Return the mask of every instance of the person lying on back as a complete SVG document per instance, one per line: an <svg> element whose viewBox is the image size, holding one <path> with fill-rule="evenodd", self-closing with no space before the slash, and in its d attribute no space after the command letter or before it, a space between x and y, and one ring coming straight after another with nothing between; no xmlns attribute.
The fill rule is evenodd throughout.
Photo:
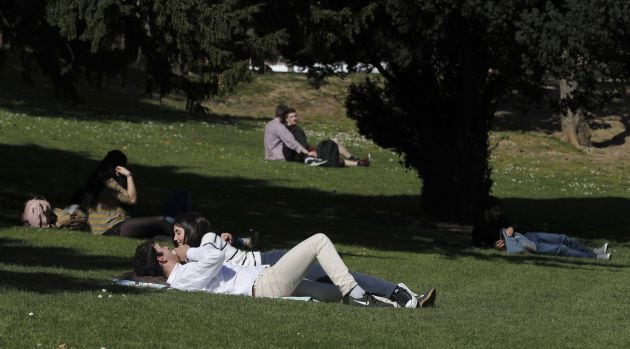
<svg viewBox="0 0 630 349"><path fill-rule="evenodd" d="M302 278L310 265L317 260L328 276L339 289L344 298L344 303L363 306L393 306L390 304L381 302L361 288L349 272L332 243L326 235L319 233L306 239L290 250L274 266L241 266L225 262L224 251L217 248L211 243L196 248L183 244L173 250L149 240L137 247L134 259L134 270L137 276L165 276L169 285L175 289L186 290L199 290L204 292L251 296L261 298L289 297L299 284L309 281Z"/></svg>
<svg viewBox="0 0 630 349"><path fill-rule="evenodd" d="M507 254L522 253L533 253L582 258L610 259L611 253L607 253L608 243L598 248L593 249L584 245L578 241L563 234L559 234L542 232L529 232L522 234L515 232L511 226L500 230L500 239L496 241L495 247L500 250L507 250Z"/></svg>

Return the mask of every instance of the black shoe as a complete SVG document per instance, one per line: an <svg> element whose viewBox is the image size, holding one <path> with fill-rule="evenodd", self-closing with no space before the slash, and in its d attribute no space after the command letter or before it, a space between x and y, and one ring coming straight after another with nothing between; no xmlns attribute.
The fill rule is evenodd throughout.
<svg viewBox="0 0 630 349"><path fill-rule="evenodd" d="M352 305L356 306L377 307L395 307L395 305L381 301L377 299L372 295L368 293L364 293L366 294L361 298L353 298L348 295L344 296L343 301L344 304Z"/></svg>
<svg viewBox="0 0 630 349"><path fill-rule="evenodd" d="M429 289L429 290L417 297L418 303L417 307L425 308L426 307L430 307L434 305L436 298L437 292L435 288L434 288Z"/></svg>
<svg viewBox="0 0 630 349"><path fill-rule="evenodd" d="M368 167L370 166L370 160L367 158L360 160L357 161L357 166Z"/></svg>
<svg viewBox="0 0 630 349"><path fill-rule="evenodd" d="M396 286L390 297L390 300L395 301L400 307L415 308L417 307L418 303L417 299L405 285L401 283Z"/></svg>

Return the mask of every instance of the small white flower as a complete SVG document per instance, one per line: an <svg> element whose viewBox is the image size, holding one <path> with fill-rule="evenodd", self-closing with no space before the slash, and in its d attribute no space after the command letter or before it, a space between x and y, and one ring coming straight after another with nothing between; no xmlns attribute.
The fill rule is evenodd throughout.
<svg viewBox="0 0 630 349"><path fill-rule="evenodd" d="M105 289L100 290L104 293L108 291Z"/></svg>
<svg viewBox="0 0 630 349"><path fill-rule="evenodd" d="M102 295L98 295L98 298L102 298Z"/></svg>
<svg viewBox="0 0 630 349"><path fill-rule="evenodd" d="M33 312L28 312L30 313L27 315L32 316L35 314Z"/></svg>
<svg viewBox="0 0 630 349"><path fill-rule="evenodd" d="M111 293L109 296L108 294L108 298L112 298L112 297Z"/></svg>

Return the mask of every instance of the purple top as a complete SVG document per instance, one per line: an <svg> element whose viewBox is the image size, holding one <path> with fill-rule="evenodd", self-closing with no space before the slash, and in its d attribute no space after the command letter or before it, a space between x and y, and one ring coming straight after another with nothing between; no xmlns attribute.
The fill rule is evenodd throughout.
<svg viewBox="0 0 630 349"><path fill-rule="evenodd" d="M265 160L285 160L282 149L283 144L289 148L301 154L307 150L304 147L296 141L292 133L287 129L285 125L281 123L279 118L275 118L266 124L264 134Z"/></svg>

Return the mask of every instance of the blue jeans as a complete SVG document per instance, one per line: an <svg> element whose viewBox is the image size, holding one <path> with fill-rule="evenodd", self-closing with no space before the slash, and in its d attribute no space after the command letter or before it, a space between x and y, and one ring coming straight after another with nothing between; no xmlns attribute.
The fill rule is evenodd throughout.
<svg viewBox="0 0 630 349"><path fill-rule="evenodd" d="M596 258L597 255L594 253L592 249L575 240L568 237L567 235L541 232L530 232L524 234L526 238L533 242L536 245L537 253L571 257L588 258Z"/></svg>

